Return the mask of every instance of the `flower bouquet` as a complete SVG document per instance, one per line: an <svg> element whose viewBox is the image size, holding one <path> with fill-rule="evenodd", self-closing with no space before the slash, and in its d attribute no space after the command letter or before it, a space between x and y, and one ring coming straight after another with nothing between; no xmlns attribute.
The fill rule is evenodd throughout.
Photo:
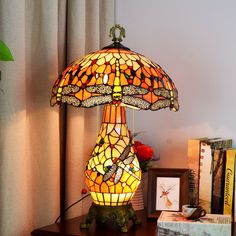
<svg viewBox="0 0 236 236"><path fill-rule="evenodd" d="M142 171L142 173L147 172L150 164L150 161L155 160L154 157L154 153L153 149L149 146L146 145L139 141L134 141L134 147L136 155L139 161L140 167Z"/></svg>

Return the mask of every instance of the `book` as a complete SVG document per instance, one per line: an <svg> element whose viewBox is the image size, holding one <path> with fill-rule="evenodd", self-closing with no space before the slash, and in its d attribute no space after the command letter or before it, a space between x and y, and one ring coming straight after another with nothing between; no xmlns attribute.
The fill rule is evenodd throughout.
<svg viewBox="0 0 236 236"><path fill-rule="evenodd" d="M188 139L188 167L190 170L189 187L190 185L189 194L190 204L200 204L204 206L209 214L211 211L212 187L213 158L213 154L216 149L228 148L232 148L232 139L210 138L212 139L205 138ZM201 176L201 181L200 179Z"/></svg>
<svg viewBox="0 0 236 236"><path fill-rule="evenodd" d="M224 204L223 213L226 214L230 214L232 217L233 210L233 206L234 188L234 181L235 167L235 163L236 149L227 149L226 152L226 161L225 176L224 195Z"/></svg>
<svg viewBox="0 0 236 236"><path fill-rule="evenodd" d="M234 196L233 200L234 210L234 214L233 212L234 216L234 222L236 222L236 159L235 161L235 173L234 188Z"/></svg>
<svg viewBox="0 0 236 236"><path fill-rule="evenodd" d="M190 170L189 189L189 194L190 204L198 204L199 183L199 178L200 158L200 145L202 141L206 141L208 139L205 137L203 138L189 139L188 142L188 152L187 157L188 155L187 163L188 167Z"/></svg>
<svg viewBox="0 0 236 236"><path fill-rule="evenodd" d="M212 139L208 139L207 141L202 141L200 145L200 165L199 186L199 205L200 205L208 212L206 213L211 213L211 212L213 185L212 180L213 182L213 165L214 151L218 149L224 149L231 148L232 146L232 139L227 139L216 138Z"/></svg>
<svg viewBox="0 0 236 236"><path fill-rule="evenodd" d="M204 235L213 236L227 236L231 235L231 219L230 215L211 214L207 214L203 217L202 217L197 220L189 220L183 216L181 212L172 212L162 211L157 221L158 229L158 236L170 236L174 235L185 236L206 236Z"/></svg>
<svg viewBox="0 0 236 236"><path fill-rule="evenodd" d="M212 150L211 145L207 142L201 142L200 147L200 167L199 186L199 205L200 205L205 209L207 213L211 213L211 208L212 188Z"/></svg>
<svg viewBox="0 0 236 236"><path fill-rule="evenodd" d="M225 172L226 156L226 151L223 149L216 149L218 150L214 150L213 157L213 167L212 186L212 194L211 209L211 213L216 214L223 214L223 209L224 189Z"/></svg>

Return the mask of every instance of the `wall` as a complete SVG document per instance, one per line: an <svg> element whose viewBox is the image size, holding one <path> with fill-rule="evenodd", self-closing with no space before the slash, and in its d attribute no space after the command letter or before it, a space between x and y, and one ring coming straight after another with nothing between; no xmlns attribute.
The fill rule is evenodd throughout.
<svg viewBox="0 0 236 236"><path fill-rule="evenodd" d="M225 1L217 0L145 0L118 0L116 11L116 22L125 27L127 34L123 44L144 55L161 65L173 80L179 92L180 111L176 113L166 109L154 112L148 111L134 111L135 120L134 125L136 131L146 131L137 138L152 146L161 159L157 164L161 167L186 167L187 139L197 137L232 137L235 145L236 135L236 101L235 97L236 81L235 75L236 63L236 1L232 0ZM129 122L129 127L132 128L132 112L128 110Z"/></svg>

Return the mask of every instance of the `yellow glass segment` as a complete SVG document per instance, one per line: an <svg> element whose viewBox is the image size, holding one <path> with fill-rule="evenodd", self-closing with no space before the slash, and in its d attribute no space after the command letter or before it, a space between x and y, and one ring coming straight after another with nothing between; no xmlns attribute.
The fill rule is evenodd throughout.
<svg viewBox="0 0 236 236"><path fill-rule="evenodd" d="M132 192L132 190L129 186L125 185L127 186L124 186L124 192L128 192L128 193Z"/></svg>
<svg viewBox="0 0 236 236"><path fill-rule="evenodd" d="M130 176L126 170L125 169L123 176L122 174L121 182L126 183L127 181L127 180Z"/></svg>
<svg viewBox="0 0 236 236"><path fill-rule="evenodd" d="M102 64L104 65L99 66L96 71L96 72L100 74L104 72L106 68L106 65Z"/></svg>
<svg viewBox="0 0 236 236"><path fill-rule="evenodd" d="M121 202L125 202L127 198L126 197L127 194L123 194L123 193L119 195L119 201Z"/></svg>
<svg viewBox="0 0 236 236"><path fill-rule="evenodd" d="M111 194L112 198L111 201L115 203L118 202L119 194Z"/></svg>
<svg viewBox="0 0 236 236"><path fill-rule="evenodd" d="M96 201L98 201L97 196L98 195L94 192L90 192L92 198Z"/></svg>
<svg viewBox="0 0 236 236"><path fill-rule="evenodd" d="M103 194L101 193L97 193L97 198L99 202L104 202Z"/></svg>
<svg viewBox="0 0 236 236"><path fill-rule="evenodd" d="M104 194L104 200L105 202L110 203L111 201L111 194Z"/></svg>
<svg viewBox="0 0 236 236"><path fill-rule="evenodd" d="M101 193L91 192L91 195L95 204L99 205L114 206L119 206L123 205L122 203L128 204L132 198L133 194L133 193L122 194L110 193Z"/></svg>

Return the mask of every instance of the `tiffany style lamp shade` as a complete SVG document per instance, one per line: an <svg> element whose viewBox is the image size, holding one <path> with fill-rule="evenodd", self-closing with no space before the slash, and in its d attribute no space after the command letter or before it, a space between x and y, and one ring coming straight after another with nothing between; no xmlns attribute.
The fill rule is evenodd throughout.
<svg viewBox="0 0 236 236"><path fill-rule="evenodd" d="M94 218L98 218L102 221L114 217L123 232L127 231L126 223L130 218L137 224L137 219L132 207L130 201L141 180L141 172L138 160L133 147L133 141L129 133L126 121L125 107L129 107L134 109L155 110L168 107L176 112L179 108L178 101L178 92L173 82L160 66L143 56L132 51L120 43L125 34L124 29L117 24L110 30L110 34L113 38L114 43L98 51L87 55L71 63L62 73L56 81L53 87L52 92L51 105L66 103L74 106L87 108L105 104L103 115L101 128L94 148L87 163L85 173L85 182L91 194L93 201L86 222L82 227L88 227ZM115 35L119 29L119 38Z"/></svg>

